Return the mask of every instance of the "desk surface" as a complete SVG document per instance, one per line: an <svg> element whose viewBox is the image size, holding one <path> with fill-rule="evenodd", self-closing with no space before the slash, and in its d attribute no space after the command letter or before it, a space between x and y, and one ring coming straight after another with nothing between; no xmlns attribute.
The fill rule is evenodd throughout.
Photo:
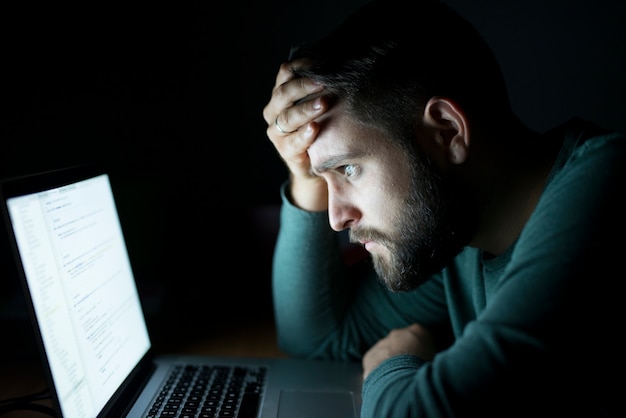
<svg viewBox="0 0 626 418"><path fill-rule="evenodd" d="M195 340L191 339L178 346L174 343L162 345L156 353L174 353L227 356L282 357L286 356L278 348L276 344L276 334L272 319L267 319L259 322L234 326L229 329L221 330L214 335ZM13 361L5 356L1 359L0 378L0 400L26 395L45 389L45 381L43 372L36 351L31 352L19 357L17 361ZM48 415L42 413L30 411L15 411L1 416L5 418L16 418L27 417L32 418L47 417Z"/></svg>

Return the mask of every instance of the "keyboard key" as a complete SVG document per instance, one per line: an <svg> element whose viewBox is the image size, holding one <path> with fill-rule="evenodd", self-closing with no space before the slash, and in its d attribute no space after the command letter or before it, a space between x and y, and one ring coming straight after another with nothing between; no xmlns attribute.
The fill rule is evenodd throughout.
<svg viewBox="0 0 626 418"><path fill-rule="evenodd" d="M179 366L174 369L156 398L150 412L150 417L177 418L255 418L258 412L261 394L265 383L265 368L258 367L220 366L216 367L193 365L188 365L184 367Z"/></svg>

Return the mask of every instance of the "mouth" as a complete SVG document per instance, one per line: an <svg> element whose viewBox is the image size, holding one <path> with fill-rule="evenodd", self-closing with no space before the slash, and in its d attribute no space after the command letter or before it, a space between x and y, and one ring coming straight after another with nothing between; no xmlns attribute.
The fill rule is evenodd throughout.
<svg viewBox="0 0 626 418"><path fill-rule="evenodd" d="M357 243L364 247L365 250L371 253L374 248L381 245L379 241L378 243L372 233L364 230L360 230L356 231L351 229L349 238L351 243Z"/></svg>
<svg viewBox="0 0 626 418"><path fill-rule="evenodd" d="M359 241L360 244L364 247L366 251L371 252L372 247L376 245L375 242L371 241Z"/></svg>

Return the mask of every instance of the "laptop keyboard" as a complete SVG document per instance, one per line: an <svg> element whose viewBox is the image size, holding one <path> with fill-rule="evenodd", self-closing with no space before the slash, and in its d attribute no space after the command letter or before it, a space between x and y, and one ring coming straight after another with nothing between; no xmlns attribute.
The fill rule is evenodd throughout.
<svg viewBox="0 0 626 418"><path fill-rule="evenodd" d="M235 366L180 365L175 367L154 403L146 418L256 418L258 413L260 398L263 391L267 371L267 367Z"/></svg>

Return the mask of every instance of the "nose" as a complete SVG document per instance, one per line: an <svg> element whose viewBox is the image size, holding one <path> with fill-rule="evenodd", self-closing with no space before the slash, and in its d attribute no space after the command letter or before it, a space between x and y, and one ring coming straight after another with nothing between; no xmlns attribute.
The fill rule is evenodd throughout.
<svg viewBox="0 0 626 418"><path fill-rule="evenodd" d="M328 210L329 222L332 229L338 232L351 227L360 219L360 211L350 202L336 194L329 191L328 202Z"/></svg>

